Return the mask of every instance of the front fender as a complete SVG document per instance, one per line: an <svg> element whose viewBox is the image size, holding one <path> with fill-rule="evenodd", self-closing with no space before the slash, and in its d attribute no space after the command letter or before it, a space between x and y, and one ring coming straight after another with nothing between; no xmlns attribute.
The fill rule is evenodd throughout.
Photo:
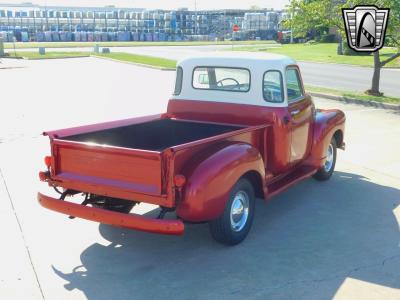
<svg viewBox="0 0 400 300"><path fill-rule="evenodd" d="M183 191L183 196L177 207L176 213L181 218L187 221L195 222L208 221L219 217L223 212L226 204L229 198L229 193L231 189L241 176L250 171L257 171L263 181L265 177L264 162L258 150L250 145L245 143L235 143L220 149L199 163L188 176L187 183Z"/></svg>
<svg viewBox="0 0 400 300"><path fill-rule="evenodd" d="M313 136L313 140L310 158L308 163L316 168L320 168L323 164L325 160L326 156L326 152L328 148L330 142L335 133L340 131L343 137L344 133L345 121L345 116L343 112L339 110L335 110L319 110L316 112L314 124ZM340 141L339 147L343 147L343 141Z"/></svg>

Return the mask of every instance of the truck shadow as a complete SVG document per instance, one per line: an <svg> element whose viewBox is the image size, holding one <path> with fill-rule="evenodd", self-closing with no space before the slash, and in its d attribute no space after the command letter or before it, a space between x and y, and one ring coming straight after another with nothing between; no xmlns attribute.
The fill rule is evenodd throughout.
<svg viewBox="0 0 400 300"><path fill-rule="evenodd" d="M179 299L216 298L263 298L270 297L281 299L331 299L342 285L345 279L350 277L366 282L393 288L400 289L400 275L397 271L400 265L399 227L393 210L400 207L400 190L376 184L359 175L341 172L337 172L329 182L320 183L310 179L290 189L267 204L258 201L255 221L248 237L243 243L235 247L228 247L215 243L209 235L207 224L187 225L185 235L181 237L162 236L99 225L100 234L111 243L106 246L95 243L81 253L82 265L75 267L72 272L53 267L55 273L67 281L65 288L69 290L77 289L83 292L88 299L141 299L153 297Z"/></svg>

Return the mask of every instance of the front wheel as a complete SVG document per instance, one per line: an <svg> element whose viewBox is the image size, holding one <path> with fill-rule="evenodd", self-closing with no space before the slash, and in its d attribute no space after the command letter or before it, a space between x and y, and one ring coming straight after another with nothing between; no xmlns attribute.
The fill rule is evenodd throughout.
<svg viewBox="0 0 400 300"><path fill-rule="evenodd" d="M323 181L327 180L331 177L333 173L335 168L337 151L337 146L335 138L332 138L332 139L328 147L326 154L326 160L323 166L315 173L313 177L319 181Z"/></svg>
<svg viewBox="0 0 400 300"><path fill-rule="evenodd" d="M210 231L213 238L218 242L229 245L235 245L243 241L246 237L251 227L254 216L255 198L253 186L249 180L242 178L235 185L231 190L229 199L222 215L217 219L210 222Z"/></svg>

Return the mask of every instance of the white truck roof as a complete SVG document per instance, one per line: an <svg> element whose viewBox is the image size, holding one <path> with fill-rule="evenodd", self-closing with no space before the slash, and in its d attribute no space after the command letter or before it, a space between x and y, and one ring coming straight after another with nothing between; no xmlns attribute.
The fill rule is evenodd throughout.
<svg viewBox="0 0 400 300"><path fill-rule="evenodd" d="M183 59L178 62L177 67L181 67L183 71L182 87L179 95L173 95L171 99L186 100L191 100L235 103L268 106L278 107L287 106L287 102L275 103L265 103L263 96L263 81L264 73L269 70L276 70L281 72L283 80L284 89L286 90L285 79L286 67L293 65L297 65L296 61L286 56L270 53L244 52L237 51L233 52L224 52L202 55L203 56L190 57ZM192 86L193 72L196 67L219 67L238 68L249 69L251 78L250 89L246 92L237 92L218 90L213 90L197 89Z"/></svg>
<svg viewBox="0 0 400 300"><path fill-rule="evenodd" d="M225 51L227 52L216 53L194 57L190 57L183 59L178 62L178 66L181 66L183 69L198 66L216 66L239 67L250 69L251 71L261 69L263 73L267 70L265 68L267 65L269 69L284 70L289 65L296 64L296 61L287 56L269 53L251 52L243 52L239 51L231 52Z"/></svg>

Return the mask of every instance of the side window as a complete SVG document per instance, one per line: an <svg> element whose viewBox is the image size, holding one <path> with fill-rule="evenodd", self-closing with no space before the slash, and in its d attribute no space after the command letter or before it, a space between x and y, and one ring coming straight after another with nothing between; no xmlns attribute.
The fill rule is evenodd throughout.
<svg viewBox="0 0 400 300"><path fill-rule="evenodd" d="M300 77L297 69L289 68L291 69L287 69L286 74L286 80L288 99L288 103L293 102L300 98L302 96L303 96L302 88L300 80Z"/></svg>
<svg viewBox="0 0 400 300"><path fill-rule="evenodd" d="M175 87L173 95L179 95L181 92L182 87L183 71L182 67L178 67L176 71L176 76Z"/></svg>
<svg viewBox="0 0 400 300"><path fill-rule="evenodd" d="M280 71L272 70L264 73L263 84L263 92L264 100L276 103L283 102L284 97L283 96L283 92L282 75Z"/></svg>

